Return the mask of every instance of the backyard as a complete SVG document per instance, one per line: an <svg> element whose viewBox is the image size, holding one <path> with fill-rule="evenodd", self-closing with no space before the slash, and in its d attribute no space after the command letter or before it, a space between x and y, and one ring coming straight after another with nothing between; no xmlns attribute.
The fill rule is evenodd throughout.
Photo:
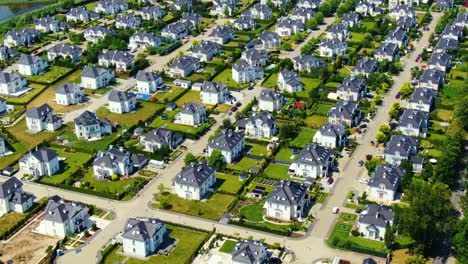
<svg viewBox="0 0 468 264"><path fill-rule="evenodd" d="M66 152L62 149L54 148L53 150L57 151L58 156L61 158L65 158L65 160L60 162L60 173L50 176L45 176L39 180L41 182L51 184L62 184L75 173L82 166L86 164L92 158L90 154L80 152L76 152L70 153L71 152Z"/></svg>
<svg viewBox="0 0 468 264"><path fill-rule="evenodd" d="M276 163L270 163L263 173L263 174L269 178L281 180L282 179L289 179L288 172L289 166L287 165Z"/></svg>
<svg viewBox="0 0 468 264"><path fill-rule="evenodd" d="M318 130L306 127L302 127L300 132L293 141L291 141L290 145L292 146L301 147L301 148L308 144L310 144L312 141L313 137L317 131Z"/></svg>
<svg viewBox="0 0 468 264"><path fill-rule="evenodd" d="M113 123L118 123L122 126L127 128L137 124L142 123L146 121L155 114L163 109L164 109L164 105L152 102L139 101L137 104L137 110L133 112L120 114L116 113L111 113L107 107L102 107L97 110L96 113L100 118L105 118L109 119Z"/></svg>
<svg viewBox="0 0 468 264"><path fill-rule="evenodd" d="M249 83L239 83L235 82L232 78L232 70L231 68L227 68L224 70L213 79L214 82L220 82L226 84L228 87L229 88L236 90L240 90L249 86Z"/></svg>
<svg viewBox="0 0 468 264"><path fill-rule="evenodd" d="M239 177L234 175L221 173L217 172L216 175L216 183L214 187L214 189L220 188L218 189L221 191L236 194L242 187L243 183L239 178Z"/></svg>
<svg viewBox="0 0 468 264"><path fill-rule="evenodd" d="M181 94L189 90L186 88L176 87L172 87L166 91L163 92L159 92L155 94L155 98L156 98L158 102L171 102L177 97Z"/></svg>
<svg viewBox="0 0 468 264"><path fill-rule="evenodd" d="M75 147L79 149L85 149L94 152L107 149L109 145L113 142L119 137L121 136L121 131L119 130L109 135L105 135L99 140L94 141L90 142L83 139L78 139L74 131L74 126L71 124L67 124L69 125L66 131L65 131L57 137L64 141L68 140L71 147Z"/></svg>
<svg viewBox="0 0 468 264"><path fill-rule="evenodd" d="M315 89L318 89L319 84L320 86L321 81L320 79L316 79L304 77L301 77L301 82L304 84L303 89L302 91L295 93L299 96L297 97L305 98L309 98L310 96L310 92Z"/></svg>
<svg viewBox="0 0 468 264"><path fill-rule="evenodd" d="M33 82L48 84L51 84L57 81L58 79L71 72L72 70L73 69L69 68L58 66L50 66L50 69L45 72L45 73L38 75L27 76L28 81Z"/></svg>
<svg viewBox="0 0 468 264"><path fill-rule="evenodd" d="M263 157L267 157L269 152L266 148L266 145L256 144L249 144L248 143L247 148L250 148L248 153L251 155Z"/></svg>
<svg viewBox="0 0 468 264"><path fill-rule="evenodd" d="M248 172L250 168L255 167L259 168L258 167L257 165L261 161L246 157L243 157L239 162L227 164L227 168L241 172Z"/></svg>
<svg viewBox="0 0 468 264"><path fill-rule="evenodd" d="M180 98L176 101L176 103L178 107L182 107L184 104L192 102L193 103L201 103L200 92L198 91L191 90L186 93Z"/></svg>
<svg viewBox="0 0 468 264"><path fill-rule="evenodd" d="M234 248L238 242L234 240L226 240L223 244L219 250L221 252L225 253L230 254L231 252Z"/></svg>

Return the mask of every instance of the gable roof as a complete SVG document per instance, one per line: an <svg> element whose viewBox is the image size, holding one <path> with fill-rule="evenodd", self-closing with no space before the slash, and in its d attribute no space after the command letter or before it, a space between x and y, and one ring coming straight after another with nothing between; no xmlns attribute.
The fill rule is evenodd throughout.
<svg viewBox="0 0 468 264"><path fill-rule="evenodd" d="M125 226L124 232L122 235L123 238L139 241L145 241L150 238L154 237L154 235L158 233L161 229L165 227L165 223L159 219L153 218L129 218Z"/></svg>
<svg viewBox="0 0 468 264"><path fill-rule="evenodd" d="M83 210L87 210L87 205L83 203L79 202L66 202L57 196L52 196L49 200L47 205L43 216L43 220L45 220L59 223L63 223L72 218Z"/></svg>
<svg viewBox="0 0 468 264"><path fill-rule="evenodd" d="M19 75L14 73L0 72L0 83L7 84L11 82L13 82L18 79L25 79L25 78Z"/></svg>
<svg viewBox="0 0 468 264"><path fill-rule="evenodd" d="M237 263L256 264L261 263L262 259L266 254L267 249L267 245L261 242L252 240L247 240L249 241L245 241L237 243L233 249L232 248L231 255L232 261L236 261Z"/></svg>
<svg viewBox="0 0 468 264"><path fill-rule="evenodd" d="M84 126L97 125L109 125L111 124L109 120L104 118L101 118L99 119L96 114L91 112L87 110L86 110L76 118L74 120L75 124L78 125Z"/></svg>
<svg viewBox="0 0 468 264"><path fill-rule="evenodd" d="M83 69L81 76L82 77L96 78L109 72L110 72L114 71L112 69L98 66L88 66L86 65Z"/></svg>
<svg viewBox="0 0 468 264"><path fill-rule="evenodd" d="M420 127L425 121L427 124L428 118L429 118L428 113L422 111L411 109L406 109L400 117L399 120L398 125L401 126L408 126L410 123L414 129Z"/></svg>
<svg viewBox="0 0 468 264"><path fill-rule="evenodd" d="M418 103L427 104L432 104L432 103L434 99L437 95L437 93L434 89L420 88L416 88L409 100L410 103L415 103L420 104Z"/></svg>
<svg viewBox="0 0 468 264"><path fill-rule="evenodd" d="M281 93L271 89L262 89L262 90L258 98L260 99L258 100L268 101L283 100L284 96Z"/></svg>
<svg viewBox="0 0 468 264"><path fill-rule="evenodd" d="M372 59L365 57L367 58L360 59L355 66L352 71L356 73L362 73L369 74L375 71L378 65L376 61Z"/></svg>
<svg viewBox="0 0 468 264"><path fill-rule="evenodd" d="M204 105L200 103L186 103L181 107L180 112L183 113L191 114L198 113L200 109L205 109Z"/></svg>
<svg viewBox="0 0 468 264"><path fill-rule="evenodd" d="M417 148L418 146L419 140L413 137L404 135L392 135L384 150L385 155L386 154L394 154L395 152L399 152L401 156L409 156L412 148Z"/></svg>
<svg viewBox="0 0 468 264"><path fill-rule="evenodd" d="M281 180L275 187L275 189L271 192L266 201L270 203L276 204L280 204L290 206L295 206L299 204L301 200L302 200L306 197L309 186L303 183L298 182L294 181L285 180Z"/></svg>
<svg viewBox="0 0 468 264"><path fill-rule="evenodd" d="M82 88L77 85L73 83L65 83L55 88L55 93L58 94L68 94L72 93L77 90L81 90Z"/></svg>
<svg viewBox="0 0 468 264"><path fill-rule="evenodd" d="M209 148L224 150L229 151L233 150L236 145L241 141L244 139L244 133L236 131L227 130L223 130L222 132L218 134L215 138L208 143Z"/></svg>
<svg viewBox="0 0 468 264"><path fill-rule="evenodd" d="M386 189L395 191L398 189L400 182L404 175L405 171L402 167L386 164L380 164L377 168L373 174L368 184L368 186L379 188L381 184L384 185Z"/></svg>
<svg viewBox="0 0 468 264"><path fill-rule="evenodd" d="M359 106L359 102L344 101L341 101L337 102L336 106L330 109L327 114L329 117L332 116L341 117L348 120L353 118L353 116L354 116L360 112Z"/></svg>
<svg viewBox="0 0 468 264"><path fill-rule="evenodd" d="M116 90L112 89L110 93L108 99L109 101L114 102L126 102L132 99L132 98L136 98L136 96L134 93L130 93L125 91Z"/></svg>
<svg viewBox="0 0 468 264"><path fill-rule="evenodd" d="M196 58L191 56L183 55L174 59L170 65L170 68L183 69L193 64L199 63L199 59Z"/></svg>
<svg viewBox="0 0 468 264"><path fill-rule="evenodd" d="M303 164L307 164L313 166L322 166L331 158L333 158L335 153L331 150L317 144L313 143L314 144L309 144L304 147L299 154L294 162L295 163Z"/></svg>
<svg viewBox="0 0 468 264"><path fill-rule="evenodd" d="M372 225L380 227L385 227L391 222L393 222L393 218L394 214L391 208L386 206L374 204L370 204L366 206L366 208L359 216L358 222L361 223Z"/></svg>
<svg viewBox="0 0 468 264"><path fill-rule="evenodd" d="M342 91L346 91L348 90L352 92L358 93L365 89L366 87L365 81L363 78L351 76L349 76L345 78L340 86L338 86L337 90Z"/></svg>
<svg viewBox="0 0 468 264"><path fill-rule="evenodd" d="M30 55L23 54L17 62L18 64L23 65L32 65L38 62L39 61L43 61L43 59L41 57Z"/></svg>
<svg viewBox="0 0 468 264"><path fill-rule="evenodd" d="M23 186L23 184L20 180L15 177L9 177L5 182L1 183L0 184L0 198L5 198L7 197Z"/></svg>
<svg viewBox="0 0 468 264"><path fill-rule="evenodd" d="M200 89L202 91L200 92L213 93L217 94L219 93L226 90L227 88L227 87L224 83L216 82L204 81Z"/></svg>
<svg viewBox="0 0 468 264"><path fill-rule="evenodd" d="M46 103L38 107L33 107L27 111L25 115L29 118L39 119L43 119L50 114L54 113L53 112L53 108L49 105Z"/></svg>
<svg viewBox="0 0 468 264"><path fill-rule="evenodd" d="M323 124L318 131L322 136L328 136L335 137L339 136L344 135L345 131L345 126L340 124L336 124L328 122L327 122Z"/></svg>
<svg viewBox="0 0 468 264"><path fill-rule="evenodd" d="M205 160L200 161L202 162L197 163L193 163L183 168L181 172L175 177L175 183L182 185L186 185L194 187L200 187L205 181L209 179L210 175L216 172L215 168L208 165Z"/></svg>
<svg viewBox="0 0 468 264"><path fill-rule="evenodd" d="M146 134L145 141L152 142L162 143L167 143L172 135L174 134L174 132L168 129L159 127L150 131Z"/></svg>
<svg viewBox="0 0 468 264"><path fill-rule="evenodd" d="M157 80L161 79L161 76L159 74L155 72L150 72L141 70L137 73L136 80L142 82L150 82L157 81Z"/></svg>

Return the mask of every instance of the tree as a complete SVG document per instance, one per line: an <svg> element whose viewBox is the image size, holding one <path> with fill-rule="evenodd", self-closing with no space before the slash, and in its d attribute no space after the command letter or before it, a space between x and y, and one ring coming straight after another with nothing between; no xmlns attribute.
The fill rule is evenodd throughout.
<svg viewBox="0 0 468 264"><path fill-rule="evenodd" d="M427 260L423 256L419 254L415 254L405 261L405 264L425 264Z"/></svg>
<svg viewBox="0 0 468 264"><path fill-rule="evenodd" d="M327 17L331 16L333 12L332 7L329 2L324 2L319 6L319 10L323 15L323 16Z"/></svg>
<svg viewBox="0 0 468 264"><path fill-rule="evenodd" d="M382 124L379 128L379 131L385 134L386 135L390 134L391 130L392 129L388 126L390 125L385 124L383 126Z"/></svg>
<svg viewBox="0 0 468 264"><path fill-rule="evenodd" d="M457 259L459 263L468 263L468 218L465 217L465 218L461 220L457 223L455 235L453 237L451 241L455 249Z"/></svg>
<svg viewBox="0 0 468 264"><path fill-rule="evenodd" d="M306 21L306 27L312 30L314 30L318 27L318 23L316 19L315 18L311 18L313 19L308 19L310 20Z"/></svg>
<svg viewBox="0 0 468 264"><path fill-rule="evenodd" d="M421 173L421 178L427 181L432 178L434 174L433 169L433 165L429 163L425 163L423 167L423 169Z"/></svg>
<svg viewBox="0 0 468 264"><path fill-rule="evenodd" d="M208 158L208 164L216 168L216 170L220 171L224 170L225 164L224 158L220 150L218 149L214 149L211 154Z"/></svg>
<svg viewBox="0 0 468 264"><path fill-rule="evenodd" d="M323 23L324 19L324 15L323 13L319 11L319 12L316 13L314 17L319 25Z"/></svg>
<svg viewBox="0 0 468 264"><path fill-rule="evenodd" d="M395 102L392 106L392 107L389 112L390 117L393 119L398 120L399 116L400 116L400 112L401 108L399 103L397 102Z"/></svg>
<svg viewBox="0 0 468 264"><path fill-rule="evenodd" d="M381 143L385 142L385 140L387 137L383 132L379 131L376 134L376 138L377 142Z"/></svg>
<svg viewBox="0 0 468 264"><path fill-rule="evenodd" d="M411 185L414 175L412 162L409 160L402 160L401 165L401 167L405 169L405 173L402 178L401 184L401 188L403 191L405 190Z"/></svg>
<svg viewBox="0 0 468 264"><path fill-rule="evenodd" d="M447 138L441 155L439 156L437 165L434 171L434 177L438 180L452 187L456 181L457 175L458 161L463 153L464 138L461 132L457 132L453 134L449 134Z"/></svg>
<svg viewBox="0 0 468 264"><path fill-rule="evenodd" d="M395 238L395 230L389 225L387 225L385 233L384 240L385 244L388 249L392 249L394 248Z"/></svg>
<svg viewBox="0 0 468 264"><path fill-rule="evenodd" d="M288 50L286 51L292 50L292 46L290 42L285 42L281 44L281 48L284 50Z"/></svg>
<svg viewBox="0 0 468 264"><path fill-rule="evenodd" d="M187 154L184 159L184 163L186 166L191 164L193 162L198 162L198 160L196 156L191 152L187 153Z"/></svg>
<svg viewBox="0 0 468 264"><path fill-rule="evenodd" d="M227 118L223 120L221 128L222 127L224 129L229 129L233 128L233 125L230 119L228 118Z"/></svg>
<svg viewBox="0 0 468 264"><path fill-rule="evenodd" d="M303 37L301 33L299 32L297 32L293 37L294 42L297 44L303 41Z"/></svg>
<svg viewBox="0 0 468 264"><path fill-rule="evenodd" d="M111 181L118 181L119 179L119 175L115 174L112 174L111 179Z"/></svg>
<svg viewBox="0 0 468 264"><path fill-rule="evenodd" d="M400 93L403 99L405 99L409 98L414 91L414 87L413 89L409 83L405 83L400 90Z"/></svg>
<svg viewBox="0 0 468 264"><path fill-rule="evenodd" d="M290 122L289 122L284 125L280 127L279 136L282 139L292 139L296 137L300 132L301 128L297 124Z"/></svg>

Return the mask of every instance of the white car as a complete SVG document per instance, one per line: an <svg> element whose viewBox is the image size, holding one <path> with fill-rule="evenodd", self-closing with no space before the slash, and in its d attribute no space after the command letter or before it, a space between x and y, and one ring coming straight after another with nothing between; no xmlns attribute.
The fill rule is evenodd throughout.
<svg viewBox="0 0 468 264"><path fill-rule="evenodd" d="M359 182L363 184L368 184L369 180L364 178L360 178L362 179L359 179Z"/></svg>

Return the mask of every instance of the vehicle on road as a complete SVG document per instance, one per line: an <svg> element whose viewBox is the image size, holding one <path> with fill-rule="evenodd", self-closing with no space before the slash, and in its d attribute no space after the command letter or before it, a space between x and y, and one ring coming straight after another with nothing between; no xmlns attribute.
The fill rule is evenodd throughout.
<svg viewBox="0 0 468 264"><path fill-rule="evenodd" d="M235 105L237 107L239 107L243 104L241 102L237 102Z"/></svg>
<svg viewBox="0 0 468 264"><path fill-rule="evenodd" d="M239 109L235 106L231 108L232 113L233 112L235 112Z"/></svg>
<svg viewBox="0 0 468 264"><path fill-rule="evenodd" d="M362 124L358 127L362 129L367 128L367 125L366 124Z"/></svg>
<svg viewBox="0 0 468 264"><path fill-rule="evenodd" d="M232 112L230 111L226 114L229 116L233 115L232 114Z"/></svg>
<svg viewBox="0 0 468 264"><path fill-rule="evenodd" d="M327 182L328 184L332 184L334 181L335 180L331 177L329 178L328 178Z"/></svg>
<svg viewBox="0 0 468 264"><path fill-rule="evenodd" d="M364 178L360 178L362 179L359 179L359 182L363 184L368 184L369 180Z"/></svg>
<svg viewBox="0 0 468 264"><path fill-rule="evenodd" d="M395 99L400 99L401 95L401 93L399 92L395 95Z"/></svg>
<svg viewBox="0 0 468 264"><path fill-rule="evenodd" d="M359 160L358 163L359 166L363 166L364 163L363 160Z"/></svg>
<svg viewBox="0 0 468 264"><path fill-rule="evenodd" d="M38 50L33 50L35 51L31 51L33 52L30 54L35 55L38 53Z"/></svg>
<svg viewBox="0 0 468 264"><path fill-rule="evenodd" d="M250 86L246 89L251 90L255 89L254 88L253 86Z"/></svg>
<svg viewBox="0 0 468 264"><path fill-rule="evenodd" d="M332 212L333 214L337 214L340 210L338 207L334 207L332 210Z"/></svg>

